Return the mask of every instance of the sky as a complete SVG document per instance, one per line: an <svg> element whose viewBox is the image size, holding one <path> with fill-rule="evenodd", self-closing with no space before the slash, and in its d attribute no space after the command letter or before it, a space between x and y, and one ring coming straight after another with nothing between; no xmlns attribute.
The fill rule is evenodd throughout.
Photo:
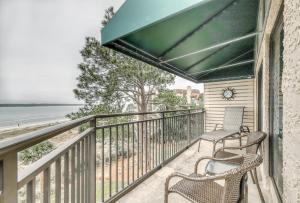
<svg viewBox="0 0 300 203"><path fill-rule="evenodd" d="M85 37L90 36L100 39L100 35L101 21L104 14L104 10L110 6L114 6L116 11L125 0L25 0L0 0L0 103L82 103L75 98L72 90L77 86L76 78L80 73L77 66L81 61L80 51L84 45L85 41ZM195 84L184 79L176 77L175 84L169 88L186 88L188 85L203 91L203 84Z"/></svg>

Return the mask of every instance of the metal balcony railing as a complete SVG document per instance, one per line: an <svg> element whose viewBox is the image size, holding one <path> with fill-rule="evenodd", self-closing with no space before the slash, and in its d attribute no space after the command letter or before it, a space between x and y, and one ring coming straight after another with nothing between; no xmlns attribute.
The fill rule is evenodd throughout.
<svg viewBox="0 0 300 203"><path fill-rule="evenodd" d="M74 202L83 203L104 202L114 202L167 163L176 157L197 140L204 130L204 112L199 110L179 110L174 111L134 113L90 116L65 123L9 139L0 142L0 202L10 203L25 202L29 203L39 201L46 203L51 202ZM18 170L18 152L75 128L80 128L80 133L41 158L24 168Z"/></svg>

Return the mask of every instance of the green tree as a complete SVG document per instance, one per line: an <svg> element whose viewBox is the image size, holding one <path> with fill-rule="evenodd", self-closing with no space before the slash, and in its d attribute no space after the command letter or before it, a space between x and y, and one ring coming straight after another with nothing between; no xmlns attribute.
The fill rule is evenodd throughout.
<svg viewBox="0 0 300 203"><path fill-rule="evenodd" d="M185 105L186 103L186 99L182 97L176 95L174 91L168 90L164 91L162 91L153 99L153 103L159 106L161 110L173 110L180 107L180 105Z"/></svg>
<svg viewBox="0 0 300 203"><path fill-rule="evenodd" d="M123 109L125 104L131 101L136 104L138 112L146 112L149 103L152 96L156 90L162 91L170 84L174 83L175 76L171 74L152 66L102 46L99 41L94 38L87 37L85 46L80 52L83 59L83 62L79 64L80 74L77 79L78 81L77 87L74 91L76 98L85 102L85 106L76 113L73 113L67 116L75 118L91 114L102 113L121 112ZM114 13L113 8L107 9L102 25L105 25Z"/></svg>

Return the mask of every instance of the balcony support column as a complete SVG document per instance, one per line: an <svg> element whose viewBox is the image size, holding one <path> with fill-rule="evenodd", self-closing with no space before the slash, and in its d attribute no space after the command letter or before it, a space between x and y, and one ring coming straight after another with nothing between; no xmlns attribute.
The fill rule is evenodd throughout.
<svg viewBox="0 0 300 203"><path fill-rule="evenodd" d="M17 193L18 189L17 184L17 175L18 177L17 170L17 153L18 152L15 151L8 153L0 157L0 203L17 203Z"/></svg>

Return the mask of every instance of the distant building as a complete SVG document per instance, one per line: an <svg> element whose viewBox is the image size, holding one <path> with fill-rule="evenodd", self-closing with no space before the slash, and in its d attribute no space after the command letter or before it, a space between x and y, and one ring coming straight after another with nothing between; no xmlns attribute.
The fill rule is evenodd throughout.
<svg viewBox="0 0 300 203"><path fill-rule="evenodd" d="M187 89L174 89L174 91L176 94L178 96L186 98L187 104L188 105L200 105L202 102L202 95L198 89L192 89L191 86L188 86Z"/></svg>

